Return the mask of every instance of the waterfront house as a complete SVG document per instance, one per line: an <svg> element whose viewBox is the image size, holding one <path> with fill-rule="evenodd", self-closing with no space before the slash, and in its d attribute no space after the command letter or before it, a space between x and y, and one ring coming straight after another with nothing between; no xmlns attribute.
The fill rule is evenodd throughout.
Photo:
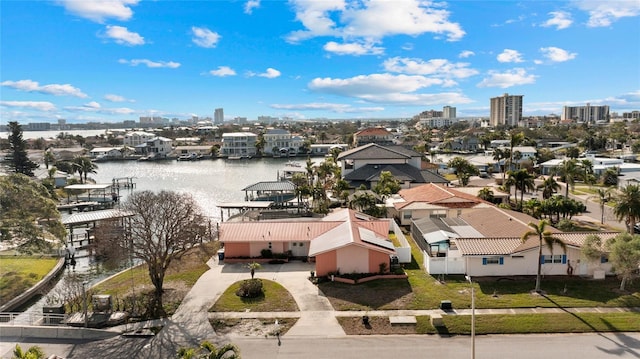
<svg viewBox="0 0 640 359"><path fill-rule="evenodd" d="M389 239L391 224L390 220L374 218L348 209L339 209L320 219L259 221L255 222L225 222L220 225L219 237L225 248L225 259L244 258L248 261L260 257L263 252L267 250L274 254L288 253L295 258L309 258L315 261L317 276L324 276L334 272L348 273L378 273L382 262L388 269L390 265L391 258L396 252L394 246Z"/></svg>
<svg viewBox="0 0 640 359"><path fill-rule="evenodd" d="M149 140L157 136L156 134L146 132L138 131L131 131L133 132L128 132L124 135L123 140L123 144L126 146L134 147L139 145L144 144Z"/></svg>
<svg viewBox="0 0 640 359"><path fill-rule="evenodd" d="M337 148L341 150L339 151L345 151L349 146L346 144L311 144L310 152L309 155L312 156L326 156L330 154L332 149Z"/></svg>
<svg viewBox="0 0 640 359"><path fill-rule="evenodd" d="M47 179L52 179L55 187L58 188L66 186L68 180L71 176L65 172L60 171L56 170L51 173L50 172L53 167L49 169L43 168L39 168L34 170L34 177L38 178L41 181Z"/></svg>
<svg viewBox="0 0 640 359"><path fill-rule="evenodd" d="M150 139L146 141L146 142L135 147L136 153L144 156L148 159L155 159L166 158L168 154L172 151L172 144L173 140L163 137L158 136Z"/></svg>
<svg viewBox="0 0 640 359"><path fill-rule="evenodd" d="M394 135L390 132L384 128L380 127L373 127L364 129L357 132L353 135L353 146L356 147L361 146L372 143L377 144L383 146L393 145Z"/></svg>
<svg viewBox="0 0 640 359"><path fill-rule="evenodd" d="M220 149L220 154L222 157L233 158L246 158L255 156L257 152L256 144L257 140L257 135L250 132L234 132L232 133L224 133L222 137L222 145Z"/></svg>
<svg viewBox="0 0 640 359"><path fill-rule="evenodd" d="M96 160L122 159L124 156L123 150L128 147L94 147L89 153L91 159Z"/></svg>
<svg viewBox="0 0 640 359"><path fill-rule="evenodd" d="M280 156L285 157L291 155L295 156L304 143L304 139L299 136L292 135L289 131L282 129L269 129L263 134L264 146L264 154L270 156Z"/></svg>
<svg viewBox="0 0 640 359"><path fill-rule="evenodd" d="M343 177L349 183L352 188L357 188L363 185L368 189L375 187L380 177L380 172L389 171L399 181L402 188L407 188L426 183L449 183L446 179L433 171L422 168L422 154L401 146L383 146L372 143L340 153L337 158L340 163Z"/></svg>

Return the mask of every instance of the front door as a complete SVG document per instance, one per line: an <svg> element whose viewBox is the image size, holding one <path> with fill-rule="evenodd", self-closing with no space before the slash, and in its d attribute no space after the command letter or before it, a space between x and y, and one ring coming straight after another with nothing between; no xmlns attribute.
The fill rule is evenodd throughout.
<svg viewBox="0 0 640 359"><path fill-rule="evenodd" d="M307 257L308 255L308 242L292 242L288 244L291 251L293 257Z"/></svg>

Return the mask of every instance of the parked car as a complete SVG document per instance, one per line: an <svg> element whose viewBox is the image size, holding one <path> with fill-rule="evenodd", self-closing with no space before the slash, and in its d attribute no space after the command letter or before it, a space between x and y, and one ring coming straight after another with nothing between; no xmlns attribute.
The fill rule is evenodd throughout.
<svg viewBox="0 0 640 359"><path fill-rule="evenodd" d="M640 222L639 222L634 225L634 233L636 234L640 234Z"/></svg>

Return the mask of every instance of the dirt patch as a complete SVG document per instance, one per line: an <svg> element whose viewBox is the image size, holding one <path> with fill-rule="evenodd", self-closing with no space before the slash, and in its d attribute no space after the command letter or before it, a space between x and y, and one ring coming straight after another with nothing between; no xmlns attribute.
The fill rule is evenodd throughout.
<svg viewBox="0 0 640 359"><path fill-rule="evenodd" d="M298 318L277 318L278 324L275 318L270 318L268 319L210 319L210 322L216 333L230 336L253 337L264 337L275 336L278 332L283 335L297 322Z"/></svg>
<svg viewBox="0 0 640 359"><path fill-rule="evenodd" d="M338 317L338 321L347 335L384 335L407 334L417 334L416 325L414 324L391 324L388 317L370 317L368 326L363 323L362 317Z"/></svg>

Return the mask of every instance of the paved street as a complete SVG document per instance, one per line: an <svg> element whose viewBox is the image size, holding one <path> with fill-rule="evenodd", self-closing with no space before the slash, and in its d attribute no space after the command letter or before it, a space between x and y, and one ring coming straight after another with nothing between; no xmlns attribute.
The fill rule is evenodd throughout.
<svg viewBox="0 0 640 359"><path fill-rule="evenodd" d="M433 335L408 335L406 336L350 336L335 338L299 337L283 337L279 346L276 338L234 338L232 342L239 346L243 359L298 359L302 358L315 359L335 358L346 359L387 357L408 359L419 358L469 358L471 354L471 342L468 336L445 338ZM533 359L558 357L565 359L640 358L640 333L604 333L597 334L521 335L489 335L476 337L476 358L504 358ZM117 337L108 340L86 343L65 344L52 342L46 343L22 343L23 347L36 344L42 346L46 353L56 353L67 358L94 358L115 359L139 357L148 358L174 358L172 351L164 351L154 345L152 339L129 339ZM10 358L3 342L2 348L3 358Z"/></svg>

